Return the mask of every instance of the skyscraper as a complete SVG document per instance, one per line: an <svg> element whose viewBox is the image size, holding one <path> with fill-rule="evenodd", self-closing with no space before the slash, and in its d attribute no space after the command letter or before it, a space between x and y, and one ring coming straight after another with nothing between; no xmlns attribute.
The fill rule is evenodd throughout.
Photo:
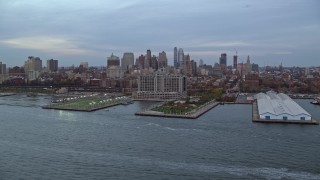
<svg viewBox="0 0 320 180"><path fill-rule="evenodd" d="M222 53L220 59L220 66L224 66L225 68L227 65L227 54L226 53Z"/></svg>
<svg viewBox="0 0 320 180"><path fill-rule="evenodd" d="M112 66L120 66L120 58L116 56L112 53L110 57L107 58L107 68L111 67Z"/></svg>
<svg viewBox="0 0 320 180"><path fill-rule="evenodd" d="M0 75L5 75L6 73L6 64L3 64L1 61L0 64Z"/></svg>
<svg viewBox="0 0 320 180"><path fill-rule="evenodd" d="M184 53L182 48L179 48L178 54L178 58L179 68L183 68L183 63L184 65L183 61L184 63Z"/></svg>
<svg viewBox="0 0 320 180"><path fill-rule="evenodd" d="M6 73L7 75L6 70L6 64L2 64L2 62L0 62L0 83L1 83L6 80Z"/></svg>
<svg viewBox="0 0 320 180"><path fill-rule="evenodd" d="M134 64L134 54L131 52L127 52L123 54L123 58L121 60L121 65L122 69L124 69L129 70Z"/></svg>
<svg viewBox="0 0 320 180"><path fill-rule="evenodd" d="M149 50L148 48L146 56L145 67L146 69L150 67L151 67L151 59L152 57L150 48Z"/></svg>
<svg viewBox="0 0 320 180"><path fill-rule="evenodd" d="M236 55L234 55L233 58L233 68L236 69L237 69L237 60L238 56Z"/></svg>
<svg viewBox="0 0 320 180"><path fill-rule="evenodd" d="M177 68L179 67L178 58L178 52L177 47L174 47L174 67Z"/></svg>
<svg viewBox="0 0 320 180"><path fill-rule="evenodd" d="M192 74L194 77L197 73L197 63L193 60L191 60L191 64Z"/></svg>
<svg viewBox="0 0 320 180"><path fill-rule="evenodd" d="M25 72L32 71L41 71L42 69L42 61L39 57L29 56L27 62L26 60L24 66Z"/></svg>
<svg viewBox="0 0 320 180"><path fill-rule="evenodd" d="M193 74L192 73L192 71L191 67L192 69L191 65L190 56L188 53L185 57L185 60L183 66L183 73L189 75Z"/></svg>
<svg viewBox="0 0 320 180"><path fill-rule="evenodd" d="M163 51L159 53L159 61L158 59L159 68L162 68L167 67L168 61L166 54L164 51Z"/></svg>
<svg viewBox="0 0 320 180"><path fill-rule="evenodd" d="M200 58L199 65L199 66L203 66L204 64L203 60L201 59Z"/></svg>
<svg viewBox="0 0 320 180"><path fill-rule="evenodd" d="M40 74L40 71L42 71L42 61L39 57L29 56L27 61L25 61L24 68L25 72L28 76L29 81L30 80L34 80L38 78Z"/></svg>
<svg viewBox="0 0 320 180"><path fill-rule="evenodd" d="M51 60L47 60L47 68L50 72L54 72L58 71L58 60L57 60L49 59Z"/></svg>
<svg viewBox="0 0 320 180"><path fill-rule="evenodd" d="M155 70L158 70L158 59L154 54L151 58L151 62L150 67Z"/></svg>
<svg viewBox="0 0 320 180"><path fill-rule="evenodd" d="M136 60L136 66L140 69L144 69L145 59L145 57L142 53Z"/></svg>

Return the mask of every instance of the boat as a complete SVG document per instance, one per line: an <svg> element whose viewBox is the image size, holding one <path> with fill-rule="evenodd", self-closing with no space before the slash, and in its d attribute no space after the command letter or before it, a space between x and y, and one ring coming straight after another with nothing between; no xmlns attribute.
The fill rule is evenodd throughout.
<svg viewBox="0 0 320 180"><path fill-rule="evenodd" d="M315 101L310 102L311 104L320 105L320 96L317 97L313 100Z"/></svg>

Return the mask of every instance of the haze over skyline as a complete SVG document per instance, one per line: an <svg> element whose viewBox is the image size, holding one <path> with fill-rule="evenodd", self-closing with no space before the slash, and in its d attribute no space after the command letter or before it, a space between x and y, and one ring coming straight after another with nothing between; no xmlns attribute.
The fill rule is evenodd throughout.
<svg viewBox="0 0 320 180"><path fill-rule="evenodd" d="M37 0L0 0L0 60L10 66L22 66L28 56L38 56L43 60L52 59L59 59L59 66L79 65L81 61L88 61L90 66L106 65L106 59L113 53L120 57L126 52L134 52L136 58L141 54L145 54L147 49L151 49L153 55L158 55L162 51L166 51L170 66L173 64L173 50L175 46L181 48L195 60L203 59L205 64L213 64L219 61L220 53L228 53L228 65L232 64L232 57L237 51L239 56L239 62L244 61L249 54L253 63L257 63L261 66L269 65L278 66L282 62L284 66L319 66L320 38L320 2L316 0L291 0L283 1L269 0L255 1L251 0L229 1L198 0L182 1L174 0L170 1L166 0L154 1L141 0L119 1L112 0L102 1L97 0L87 1L80 1L70 0L66 1L52 0L45 1Z"/></svg>

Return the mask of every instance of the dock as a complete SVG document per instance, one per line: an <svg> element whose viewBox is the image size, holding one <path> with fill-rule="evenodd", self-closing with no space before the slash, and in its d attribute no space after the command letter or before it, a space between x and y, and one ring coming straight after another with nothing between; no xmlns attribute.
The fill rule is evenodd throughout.
<svg viewBox="0 0 320 180"><path fill-rule="evenodd" d="M116 103L112 104L96 107L88 109L85 109L73 107L62 107L49 105L45 106L42 106L42 109L48 109L61 110L72 111L76 111L91 112L103 109L115 106L122 104L123 103Z"/></svg>
<svg viewBox="0 0 320 180"><path fill-rule="evenodd" d="M154 111L150 110L153 108L149 108L145 110L138 112L135 113L135 115L144 116L153 116L158 117L175 118L179 118L192 119L196 119L210 110L220 104L220 103L215 101L211 101L204 105L200 108L184 114L166 114L162 112Z"/></svg>
<svg viewBox="0 0 320 180"><path fill-rule="evenodd" d="M16 93L0 93L0 97L11 96L16 95Z"/></svg>
<svg viewBox="0 0 320 180"><path fill-rule="evenodd" d="M257 102L256 101L252 103L252 122L257 123L266 123L283 124L292 124L309 125L319 125L319 123L318 121L314 119L310 120L278 120L274 119L268 120L264 119L260 119Z"/></svg>
<svg viewBox="0 0 320 180"><path fill-rule="evenodd" d="M81 98L59 102L58 103L54 103L41 107L44 109L66 110L69 111L76 111L91 112L119 105L127 105L133 103L132 99L122 97L113 99L103 99L103 97L84 97L86 98Z"/></svg>

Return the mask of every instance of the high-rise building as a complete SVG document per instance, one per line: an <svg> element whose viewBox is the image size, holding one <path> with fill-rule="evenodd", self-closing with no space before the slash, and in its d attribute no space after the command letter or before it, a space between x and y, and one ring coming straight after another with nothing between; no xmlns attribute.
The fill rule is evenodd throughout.
<svg viewBox="0 0 320 180"><path fill-rule="evenodd" d="M158 62L159 66L157 67L162 68L167 67L168 63L168 60L165 52L163 51L159 53L159 58Z"/></svg>
<svg viewBox="0 0 320 180"><path fill-rule="evenodd" d="M192 60L191 59L191 64L192 74L193 76L197 75L197 65L196 61Z"/></svg>
<svg viewBox="0 0 320 180"><path fill-rule="evenodd" d="M177 47L174 47L174 67L177 68L179 67L178 56L178 52Z"/></svg>
<svg viewBox="0 0 320 180"><path fill-rule="evenodd" d="M226 53L222 53L220 59L220 66L223 65L226 67L227 65L227 54Z"/></svg>
<svg viewBox="0 0 320 180"><path fill-rule="evenodd" d="M42 61L39 57L29 56L27 62L26 60L24 66L25 72L32 71L41 71L42 69Z"/></svg>
<svg viewBox="0 0 320 180"><path fill-rule="evenodd" d="M3 64L1 61L0 64L0 75L5 75L6 73L6 64Z"/></svg>
<svg viewBox="0 0 320 180"><path fill-rule="evenodd" d="M203 66L204 64L203 60L201 59L200 58L199 65L199 66Z"/></svg>
<svg viewBox="0 0 320 180"><path fill-rule="evenodd" d="M182 48L179 48L178 54L178 58L179 68L183 68L183 63L184 65L183 61L184 63L184 53Z"/></svg>
<svg viewBox="0 0 320 180"><path fill-rule="evenodd" d="M110 57L107 58L107 68L111 67L112 66L120 66L120 58L116 56L112 53Z"/></svg>
<svg viewBox="0 0 320 180"><path fill-rule="evenodd" d="M147 70L150 66L151 68L151 57L152 59L151 51L149 48L147 51L145 62L145 67Z"/></svg>
<svg viewBox="0 0 320 180"><path fill-rule="evenodd" d="M7 79L6 64L3 64L1 61L0 64L0 83L1 83Z"/></svg>
<svg viewBox="0 0 320 180"><path fill-rule="evenodd" d="M190 56L188 53L185 57L185 59L183 69L183 73L189 75L193 74L192 73L191 65Z"/></svg>
<svg viewBox="0 0 320 180"><path fill-rule="evenodd" d="M235 55L233 57L233 68L236 69L237 69L237 61L238 57L239 56Z"/></svg>
<svg viewBox="0 0 320 180"><path fill-rule="evenodd" d="M154 54L151 58L151 62L150 67L155 70L159 69L158 68L158 59Z"/></svg>
<svg viewBox="0 0 320 180"><path fill-rule="evenodd" d="M248 55L247 59L246 68L247 68L247 72L250 73L251 73L252 69L252 66L250 62L250 58Z"/></svg>
<svg viewBox="0 0 320 180"><path fill-rule="evenodd" d="M127 52L123 54L123 58L121 60L121 65L122 69L129 70L134 64L134 54L131 52Z"/></svg>
<svg viewBox="0 0 320 180"><path fill-rule="evenodd" d="M136 60L136 65L135 63L136 67L138 67L140 69L144 69L145 57L142 53Z"/></svg>
<svg viewBox="0 0 320 180"><path fill-rule="evenodd" d="M29 56L27 61L25 61L24 68L25 72L27 75L29 80L34 80L38 78L40 74L40 71L42 71L42 61L39 57Z"/></svg>
<svg viewBox="0 0 320 180"><path fill-rule="evenodd" d="M90 68L89 67L89 66L88 62L80 62L79 68L81 66L86 69Z"/></svg>
<svg viewBox="0 0 320 180"><path fill-rule="evenodd" d="M58 60L49 59L51 60L47 60L47 67L48 71L53 72L59 71L58 70Z"/></svg>

